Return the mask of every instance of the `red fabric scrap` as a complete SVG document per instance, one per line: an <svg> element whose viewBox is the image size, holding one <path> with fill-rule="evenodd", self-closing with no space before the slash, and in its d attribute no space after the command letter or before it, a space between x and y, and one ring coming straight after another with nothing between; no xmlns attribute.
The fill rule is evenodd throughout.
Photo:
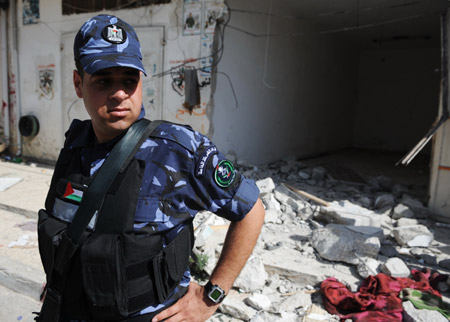
<svg viewBox="0 0 450 322"><path fill-rule="evenodd" d="M364 280L357 292L353 293L342 283L332 277L325 280L321 283L321 290L324 307L329 313L338 315L342 320L351 319L356 322L401 322L403 309L401 300L398 295L403 288L411 288L441 296L439 292L432 287L437 285L437 283L447 277L438 273L431 274L431 271L428 269L423 272L416 270L411 270L412 278L395 278L382 273L375 276L370 276Z"/></svg>

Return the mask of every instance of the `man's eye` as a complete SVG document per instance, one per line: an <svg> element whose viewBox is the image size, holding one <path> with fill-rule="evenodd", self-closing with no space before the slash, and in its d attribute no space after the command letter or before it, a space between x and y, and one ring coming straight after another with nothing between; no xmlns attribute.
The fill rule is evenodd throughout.
<svg viewBox="0 0 450 322"><path fill-rule="evenodd" d="M97 79L96 82L97 84L101 85L105 85L109 84L109 80L107 79L99 78L101 79Z"/></svg>
<svg viewBox="0 0 450 322"><path fill-rule="evenodd" d="M138 83L138 80L133 78L134 79L128 79L124 81L126 82L123 82L127 85L134 85Z"/></svg>

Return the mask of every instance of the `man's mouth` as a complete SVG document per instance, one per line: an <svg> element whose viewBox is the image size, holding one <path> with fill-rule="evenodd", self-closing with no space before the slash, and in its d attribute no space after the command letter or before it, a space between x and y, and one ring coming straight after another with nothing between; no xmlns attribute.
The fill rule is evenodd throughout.
<svg viewBox="0 0 450 322"><path fill-rule="evenodd" d="M111 116L118 117L124 117L128 114L129 110L128 108L115 108L108 111L108 112Z"/></svg>

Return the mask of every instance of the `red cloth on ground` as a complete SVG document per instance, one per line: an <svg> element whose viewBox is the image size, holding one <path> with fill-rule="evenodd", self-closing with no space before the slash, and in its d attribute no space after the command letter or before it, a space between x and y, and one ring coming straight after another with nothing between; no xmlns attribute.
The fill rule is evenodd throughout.
<svg viewBox="0 0 450 322"><path fill-rule="evenodd" d="M441 280L442 275L438 273L431 274L431 270L427 270L423 272L416 270L411 270L412 278L394 278L382 273L375 276L370 276L364 280L360 287L358 292L353 293L343 284L332 277L327 279L321 283L321 289L324 306L329 313L338 315L342 320L351 319L356 322L401 322L403 309L401 300L398 296L400 292L403 288L411 288L441 296L437 290L433 289L432 285L436 285Z"/></svg>

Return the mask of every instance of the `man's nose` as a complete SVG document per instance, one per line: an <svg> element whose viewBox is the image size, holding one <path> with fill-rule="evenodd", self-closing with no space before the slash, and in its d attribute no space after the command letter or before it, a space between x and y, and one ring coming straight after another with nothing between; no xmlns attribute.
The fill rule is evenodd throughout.
<svg viewBox="0 0 450 322"><path fill-rule="evenodd" d="M114 87L111 92L109 97L112 101L113 100L120 102L127 98L129 96L127 92L123 86L114 86Z"/></svg>

